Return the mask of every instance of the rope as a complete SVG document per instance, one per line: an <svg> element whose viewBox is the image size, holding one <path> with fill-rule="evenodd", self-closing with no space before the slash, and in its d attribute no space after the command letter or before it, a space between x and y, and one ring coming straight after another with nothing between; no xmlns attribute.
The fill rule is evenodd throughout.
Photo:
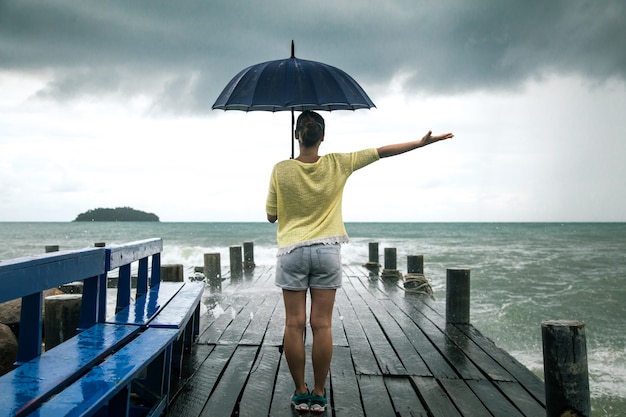
<svg viewBox="0 0 626 417"><path fill-rule="evenodd" d="M434 300L434 297L432 289L429 282L430 280L422 274L409 273L405 277L405 282L404 284L405 292L410 293L414 293L428 296Z"/></svg>

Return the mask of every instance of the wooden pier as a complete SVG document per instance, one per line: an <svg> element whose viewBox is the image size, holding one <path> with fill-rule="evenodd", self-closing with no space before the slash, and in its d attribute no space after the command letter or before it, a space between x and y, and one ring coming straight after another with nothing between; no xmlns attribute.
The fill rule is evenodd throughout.
<svg viewBox="0 0 626 417"><path fill-rule="evenodd" d="M325 416L513 417L541 417L546 415L544 383L509 354L496 346L471 325L446 324L445 302L405 292L400 281L386 281L362 267L344 266L344 286L337 294L333 323L333 359L326 387L329 403ZM224 279L221 291L205 291L204 301L208 311L202 315L199 341L194 346L173 400L166 415L170 417L186 416L287 416L300 415L289 407L293 384L282 351L284 312L280 290L273 285L274 269L270 266L258 266L239 279ZM311 332L307 327L306 344L310 359ZM307 380L312 385L312 371L308 359Z"/></svg>

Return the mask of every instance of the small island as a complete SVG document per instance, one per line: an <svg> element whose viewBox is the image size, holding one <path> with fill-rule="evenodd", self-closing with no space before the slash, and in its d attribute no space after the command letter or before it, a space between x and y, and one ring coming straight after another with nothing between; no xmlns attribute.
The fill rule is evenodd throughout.
<svg viewBox="0 0 626 417"><path fill-rule="evenodd" d="M124 221L131 222L159 222L159 217L152 213L145 212L128 207L119 207L117 208L98 208L87 211L78 215L74 221L77 222L91 222L95 221L108 222L120 222Z"/></svg>

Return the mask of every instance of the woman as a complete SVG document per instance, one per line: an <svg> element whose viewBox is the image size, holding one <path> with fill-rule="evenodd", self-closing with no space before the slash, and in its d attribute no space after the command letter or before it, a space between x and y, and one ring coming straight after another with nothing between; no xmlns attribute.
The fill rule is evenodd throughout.
<svg viewBox="0 0 626 417"><path fill-rule="evenodd" d="M325 128L324 119L317 113L305 110L297 119L295 136L299 143L299 156L295 159L282 161L275 165L271 177L266 207L268 221L272 223L279 221L277 233L278 252L275 282L282 290L286 316L284 340L284 352L295 386L292 404L297 411L325 412L327 403L325 385L332 357L332 338L331 325L336 289L341 287L342 274L340 244L348 241L341 210L343 187L352 172L382 158L397 155L454 136L450 133L434 136L429 132L419 140L349 153L337 153L320 156L318 150L324 138ZM310 323L313 335L312 360L314 375L314 386L310 392L305 381L305 355L304 339L306 320L306 303L307 289L311 296Z"/></svg>

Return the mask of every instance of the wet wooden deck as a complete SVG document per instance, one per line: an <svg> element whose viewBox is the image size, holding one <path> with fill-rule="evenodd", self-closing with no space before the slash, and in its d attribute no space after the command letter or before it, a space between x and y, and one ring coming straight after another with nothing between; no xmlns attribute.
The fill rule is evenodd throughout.
<svg viewBox="0 0 626 417"><path fill-rule="evenodd" d="M445 303L422 296L406 294L400 285L386 283L370 275L367 269L359 267L344 267L344 287L337 293L333 327L334 353L327 385L329 404L325 416L343 416L516 417L536 417L545 415L545 398L543 382L506 352L498 348L471 325L445 325ZM208 312L201 317L201 334L186 364L185 374L167 416L290 416L299 414L291 409L290 401L293 385L282 351L284 315L280 292L273 284L273 267L256 267L253 273L236 282L224 281L221 293L204 292ZM310 359L311 334L307 329L306 344ZM307 379L312 385L312 370L308 360Z"/></svg>

